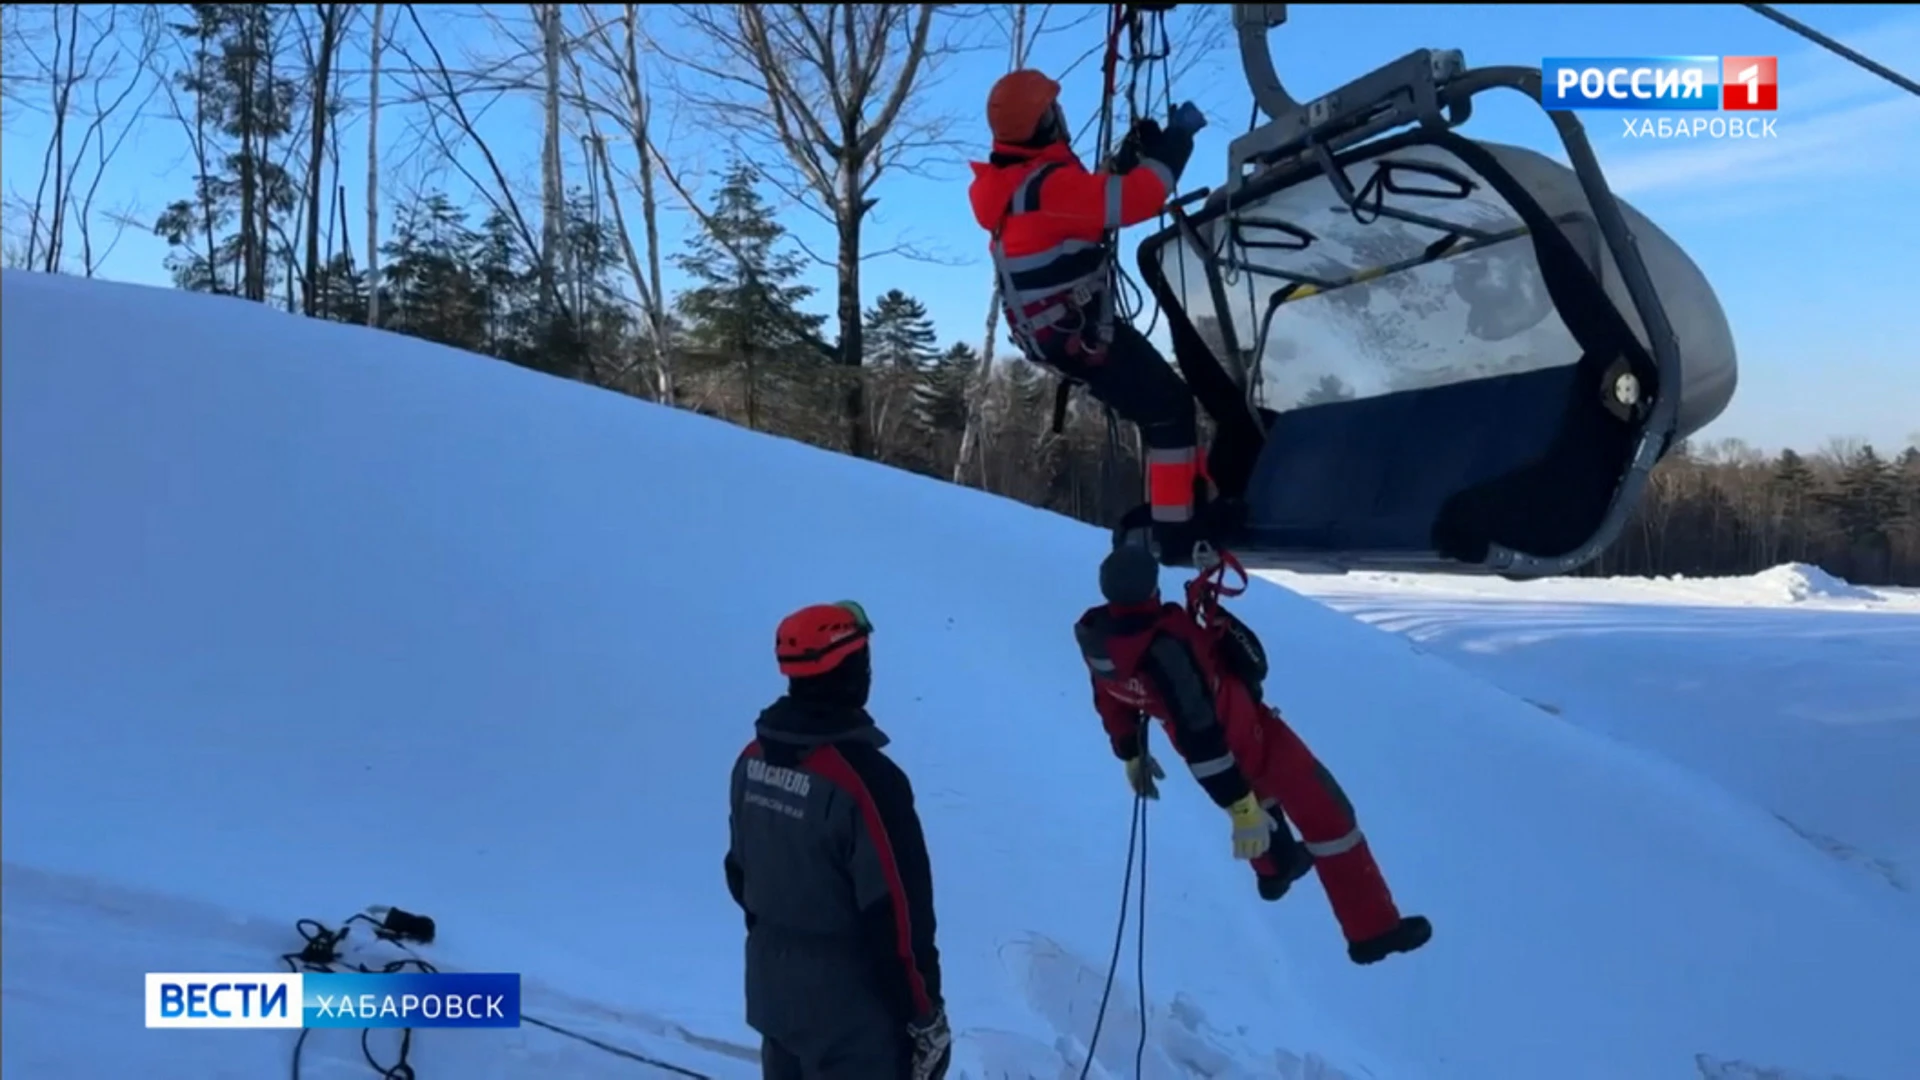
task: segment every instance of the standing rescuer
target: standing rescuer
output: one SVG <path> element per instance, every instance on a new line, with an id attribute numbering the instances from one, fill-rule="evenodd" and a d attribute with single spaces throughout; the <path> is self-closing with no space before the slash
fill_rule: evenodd
<path id="1" fill-rule="evenodd" d="M 1088 171 L 1074 155 L 1056 81 L 1035 70 L 1017 70 L 1002 77 L 992 88 L 985 108 L 993 142 L 988 162 L 975 162 L 969 196 L 977 222 L 993 236 L 990 245 L 1010 333 L 1029 358 L 1088 388 L 1097 399 L 1140 427 L 1147 454 L 1148 494 L 1154 541 L 1163 561 L 1184 564 L 1207 529 L 1202 512 L 1204 488 L 1193 397 L 1182 380 L 1141 332 L 1114 316 L 1108 233 L 1155 218 L 1173 192 L 1205 119 L 1190 102 L 1177 109 L 1166 129 L 1150 118 L 1135 123 L 1108 171 Z"/>
<path id="2" fill-rule="evenodd" d="M 1095 709 L 1136 793 L 1154 799 L 1163 771 L 1142 749 L 1145 718 L 1159 719 L 1196 781 L 1231 820 L 1233 856 L 1251 862 L 1260 896 L 1277 901 L 1297 879 L 1316 869 L 1355 964 L 1369 964 L 1425 945 L 1433 930 L 1425 916 L 1401 916 L 1342 788 L 1285 721 L 1261 698 L 1268 665 L 1263 648 L 1248 626 L 1216 606 L 1207 626 L 1182 605 L 1160 602 L 1158 564 L 1142 547 L 1122 544 L 1100 565 L 1100 584 L 1106 603 L 1087 610 L 1075 625 L 1076 636 L 1091 674 Z M 1304 841 L 1295 841 L 1286 818 L 1299 827 Z"/>
<path id="3" fill-rule="evenodd" d="M 942 1001 L 929 856 L 908 778 L 881 749 L 889 742 L 865 710 L 871 684 L 870 623 L 861 606 L 851 601 L 805 607 L 779 623 L 775 653 L 789 692 L 763 711 L 731 774 L 730 847 L 724 861 L 728 888 L 746 916 L 746 1020 L 761 1036 L 764 1080 L 940 1080 L 949 1068 L 951 1037 Z"/>

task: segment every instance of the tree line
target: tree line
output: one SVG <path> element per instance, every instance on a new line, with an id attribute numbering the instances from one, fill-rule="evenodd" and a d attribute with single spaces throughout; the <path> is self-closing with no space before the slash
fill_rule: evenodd
<path id="1" fill-rule="evenodd" d="M 1770 457 L 1732 439 L 1700 446 L 1679 445 L 1654 471 L 1648 491 L 1620 538 L 1588 571 L 1599 574 L 1683 574 L 1695 576 L 1745 574 L 1786 562 L 1811 563 L 1855 583 L 1920 586 L 1920 446 L 1909 446 L 1890 458 L 1861 440 L 1835 440 L 1814 455 L 1786 449 Z"/>
<path id="2" fill-rule="evenodd" d="M 173 284 L 445 343 L 522 366 L 983 489 L 1087 520 L 1108 521 L 1136 497 L 1139 463 L 1134 436 L 1079 399 L 1054 431 L 1054 379 L 1018 356 L 996 356 L 998 305 L 989 302 L 978 342 L 940 340 L 921 301 L 898 289 L 870 289 L 865 264 L 880 253 L 918 257 L 909 243 L 883 247 L 870 215 L 890 180 L 955 157 L 980 121 L 941 110 L 936 90 L 945 61 L 972 50 L 1003 49 L 1009 69 L 1052 34 L 1099 38 L 1098 8 L 1069 5 L 480 5 L 464 12 L 466 46 L 455 56 L 447 9 L 406 4 L 5 4 L 0 4 L 0 88 L 6 108 L 42 111 L 52 131 L 32 190 L 8 188 L 7 265 L 92 275 L 129 228 L 162 238 Z M 1740 574 L 1792 559 L 1819 564 L 1854 581 L 1920 584 L 1920 449 L 1889 458 L 1862 444 L 1769 458 L 1731 444 L 1675 451 L 1621 538 L 1592 572 Z M 99 206 L 101 184 L 129 136 L 170 129 L 186 148 L 183 182 L 158 210 Z M 538 107 L 542 140 L 535 185 L 484 137 L 483 115 L 503 99 Z M 1186 5 L 1173 31 L 1186 67 L 1202 63 L 1224 43 L 1224 22 Z M 780 223 L 787 206 L 814 213 L 830 227 L 831 251 L 810 251 Z M 712 159 L 695 169 L 663 134 L 661 114 L 695 124 Z M 677 210 L 698 224 L 681 246 L 662 240 L 662 214 Z M 365 177 L 343 176 L 342 145 L 364 135 Z M 805 284 L 814 263 L 832 270 L 830 295 Z M 686 284 L 669 295 L 666 268 Z"/>

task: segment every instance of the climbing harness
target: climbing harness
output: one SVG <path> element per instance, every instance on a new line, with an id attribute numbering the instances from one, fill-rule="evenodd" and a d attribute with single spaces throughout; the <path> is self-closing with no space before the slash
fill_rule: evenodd
<path id="1" fill-rule="evenodd" d="M 440 970 L 416 952 L 414 946 L 431 944 L 437 934 L 434 920 L 396 908 L 374 907 L 346 918 L 336 930 L 313 919 L 299 919 L 294 926 L 304 943 L 300 950 L 281 955 L 289 972 L 322 974 L 343 973 L 365 974 L 436 973 Z M 556 1034 L 651 1069 L 692 1080 L 717 1080 L 709 1075 L 651 1057 L 522 1012 L 520 1023 Z M 416 1080 L 417 1074 L 410 1060 L 413 1043 L 413 1029 L 401 1029 L 397 1061 L 386 1066 L 374 1055 L 370 1040 L 373 1029 L 363 1029 L 359 1036 L 365 1061 L 382 1080 Z M 341 947 L 357 924 L 370 925 L 373 938 L 396 948 L 402 955 L 375 965 L 345 960 Z M 308 1037 L 317 1029 L 303 1028 L 297 1037 L 292 1052 L 291 1080 L 301 1080 L 303 1051 Z"/>
<path id="2" fill-rule="evenodd" d="M 1251 580 L 1242 564 L 1230 551 L 1216 549 L 1204 541 L 1195 545 L 1194 564 L 1201 571 L 1185 585 L 1186 612 L 1202 629 L 1216 636 L 1230 624 L 1220 604 L 1221 599 L 1238 596 L 1246 592 Z M 1238 575 L 1238 585 L 1228 584 L 1228 574 Z"/>
<path id="3" fill-rule="evenodd" d="M 1096 364 L 1106 345 L 1096 334 L 1090 340 L 1086 314 L 1088 305 L 1096 300 L 1100 289 L 1091 281 L 1078 282 L 1072 289 L 1024 303 L 1016 301 L 1020 294 L 1014 275 L 1014 259 L 1004 251 L 1003 233 L 1007 220 L 1016 214 L 1033 213 L 1040 209 L 1039 195 L 1046 179 L 1063 166 L 1060 162 L 1042 164 L 1022 180 L 1010 195 L 1001 220 L 992 233 L 990 253 L 997 277 L 997 287 L 1011 337 L 1031 357 L 1045 354 L 1046 334 L 1065 336 L 1064 347 L 1070 356 L 1091 356 Z M 1110 252 L 1103 252 L 1102 265 L 1111 265 Z"/>

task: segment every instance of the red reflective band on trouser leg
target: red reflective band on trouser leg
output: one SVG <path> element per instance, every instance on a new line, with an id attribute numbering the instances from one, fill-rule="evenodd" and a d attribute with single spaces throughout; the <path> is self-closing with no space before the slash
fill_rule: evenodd
<path id="1" fill-rule="evenodd" d="M 1274 798 L 1315 856 L 1315 868 L 1345 938 L 1350 942 L 1369 940 L 1394 930 L 1401 920 L 1398 908 L 1343 795 L 1326 781 L 1327 774 L 1304 743 L 1277 714 L 1269 713 L 1263 737 L 1267 749 L 1265 770 L 1254 785 L 1262 798 Z"/>
<path id="2" fill-rule="evenodd" d="M 1192 518 L 1194 503 L 1194 486 L 1198 471 L 1196 450 L 1192 447 L 1175 450 L 1149 449 L 1147 454 L 1148 496 L 1153 520 L 1157 522 L 1185 522 Z"/>

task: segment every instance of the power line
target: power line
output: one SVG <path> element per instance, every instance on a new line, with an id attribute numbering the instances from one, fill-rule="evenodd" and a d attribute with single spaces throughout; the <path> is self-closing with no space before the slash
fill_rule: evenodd
<path id="1" fill-rule="evenodd" d="M 1775 9 L 1772 5 L 1761 3 L 1746 3 L 1745 7 L 1865 69 L 1915 95 L 1920 95 L 1920 83 L 1893 70 Z"/>

